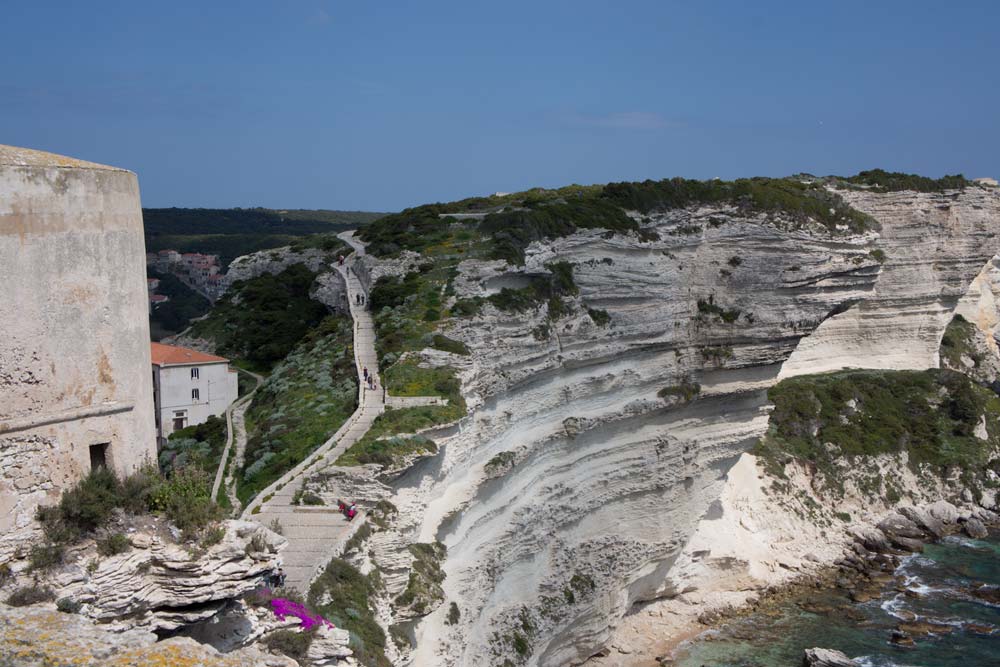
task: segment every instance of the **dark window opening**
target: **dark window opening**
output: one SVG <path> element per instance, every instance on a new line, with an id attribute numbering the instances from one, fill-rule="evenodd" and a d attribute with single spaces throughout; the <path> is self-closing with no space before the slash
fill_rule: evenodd
<path id="1" fill-rule="evenodd" d="M 107 468 L 107 453 L 110 443 L 101 443 L 99 444 L 90 445 L 89 450 L 91 471 L 100 468 Z"/>
<path id="2" fill-rule="evenodd" d="M 199 389 L 192 389 L 191 396 L 192 400 L 194 401 L 198 401 L 200 397 Z"/>
<path id="3" fill-rule="evenodd" d="M 197 368 L 192 368 L 191 371 L 191 378 L 194 379 L 198 379 L 199 377 L 199 369 Z"/>

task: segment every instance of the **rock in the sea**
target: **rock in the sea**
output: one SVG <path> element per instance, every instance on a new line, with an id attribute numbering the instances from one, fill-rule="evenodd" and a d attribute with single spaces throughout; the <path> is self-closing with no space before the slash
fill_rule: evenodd
<path id="1" fill-rule="evenodd" d="M 910 506 L 907 506 L 898 508 L 900 513 L 919 527 L 927 531 L 935 538 L 939 539 L 945 536 L 948 532 L 944 523 L 936 517 L 927 509 Z"/>
<path id="2" fill-rule="evenodd" d="M 910 519 L 898 513 L 892 513 L 886 517 L 878 524 L 878 528 L 884 532 L 890 540 L 895 536 L 919 540 L 925 537 L 924 532 Z"/>
<path id="3" fill-rule="evenodd" d="M 959 513 L 957 508 L 950 502 L 944 500 L 940 500 L 933 503 L 928 504 L 925 508 L 930 514 L 945 524 L 953 524 L 958 521 Z"/>
<path id="4" fill-rule="evenodd" d="M 890 550 L 890 544 L 884 532 L 877 528 L 865 526 L 861 526 L 856 528 L 852 531 L 855 538 L 868 551 L 880 553 Z"/>
<path id="5" fill-rule="evenodd" d="M 812 648 L 804 650 L 803 667 L 857 667 L 858 663 L 841 652 L 836 650 L 821 648 Z"/>
<path id="6" fill-rule="evenodd" d="M 966 535 L 974 539 L 982 539 L 988 537 L 988 531 L 981 521 L 975 518 L 969 518 L 964 524 L 963 529 Z"/>

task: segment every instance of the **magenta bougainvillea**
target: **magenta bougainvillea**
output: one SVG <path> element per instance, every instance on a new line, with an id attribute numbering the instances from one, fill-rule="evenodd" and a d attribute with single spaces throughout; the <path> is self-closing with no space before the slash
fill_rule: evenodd
<path id="1" fill-rule="evenodd" d="M 325 625 L 332 628 L 335 626 L 320 615 L 310 613 L 302 604 L 283 598 L 274 598 L 269 601 L 273 611 L 278 618 L 283 620 L 288 616 L 292 616 L 300 619 L 302 630 L 308 630 L 317 625 Z"/>

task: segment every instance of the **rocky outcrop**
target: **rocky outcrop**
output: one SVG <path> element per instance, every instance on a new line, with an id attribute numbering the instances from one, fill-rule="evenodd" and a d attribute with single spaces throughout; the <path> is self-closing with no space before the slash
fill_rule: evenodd
<path id="1" fill-rule="evenodd" d="M 522 269 L 499 262 L 466 261 L 454 282 L 457 298 L 488 295 L 548 273 L 551 262 L 571 262 L 579 295 L 567 300 L 573 313 L 552 323 L 543 305 L 526 313 L 506 313 L 487 303 L 477 317 L 456 321 L 446 334 L 465 343 L 472 353 L 459 370 L 471 412 L 458 428 L 427 434 L 441 446 L 433 465 L 419 466 L 395 486 L 399 543 L 442 541 L 446 546 L 444 604 L 418 625 L 415 663 L 467 665 L 503 657 L 517 664 L 561 665 L 581 661 L 609 641 L 612 626 L 635 602 L 685 593 L 678 560 L 702 519 L 714 517 L 731 465 L 766 430 L 769 407 L 765 392 L 780 376 L 849 366 L 922 368 L 937 365 L 937 345 L 958 299 L 994 250 L 990 244 L 1000 216 L 1000 197 L 989 191 L 972 188 L 944 195 L 847 193 L 853 204 L 881 222 L 880 232 L 853 236 L 808 231 L 765 216 L 748 217 L 732 209 L 706 207 L 654 215 L 643 221 L 644 240 L 592 230 L 529 246 Z M 364 257 L 368 275 L 411 269 L 412 259 L 386 263 Z M 696 396 L 664 400 L 658 392 L 686 384 L 700 386 Z M 797 568 L 808 560 L 802 552 L 760 567 Z M 729 579 L 735 586 L 760 578 L 737 568 Z M 457 623 L 445 622 L 450 600 L 463 610 Z M 513 465 L 487 470 L 487 463 L 506 453 Z"/>
<path id="2" fill-rule="evenodd" d="M 287 245 L 286 247 L 264 250 L 237 258 L 230 264 L 226 276 L 227 285 L 231 285 L 237 281 L 248 280 L 266 274 L 279 274 L 293 264 L 302 263 L 313 272 L 318 272 L 327 268 L 331 262 L 336 260 L 336 254 L 316 248 L 309 248 L 298 251 Z"/>
<path id="3" fill-rule="evenodd" d="M 58 598 L 67 598 L 82 605 L 80 614 L 101 622 L 121 622 L 122 626 L 143 628 L 153 631 L 169 631 L 212 617 L 226 605 L 260 586 L 264 578 L 280 565 L 279 553 L 285 543 L 284 538 L 251 522 L 227 521 L 222 524 L 226 534 L 217 544 L 204 547 L 176 544 L 171 540 L 145 533 L 134 533 L 129 537 L 133 548 L 123 554 L 101 558 L 87 552 L 81 552 L 77 560 L 56 575 L 54 585 Z"/>
<path id="4" fill-rule="evenodd" d="M 857 667 L 858 662 L 850 658 L 840 651 L 822 648 L 813 648 L 804 650 L 803 663 L 803 667 Z"/>
<path id="5" fill-rule="evenodd" d="M 272 654 L 255 646 L 223 654 L 210 646 L 186 637 L 175 637 L 161 641 L 151 632 L 139 629 L 119 631 L 95 623 L 86 617 L 37 606 L 17 608 L 0 604 L 0 662 L 7 667 L 38 667 L 42 665 L 78 665 L 82 667 L 146 667 L 150 665 L 168 665 L 172 667 L 297 667 L 298 663 L 290 658 Z"/>

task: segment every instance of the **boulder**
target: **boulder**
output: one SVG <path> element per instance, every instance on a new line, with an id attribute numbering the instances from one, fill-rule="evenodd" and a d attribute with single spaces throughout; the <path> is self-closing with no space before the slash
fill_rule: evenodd
<path id="1" fill-rule="evenodd" d="M 890 544 L 884 532 L 875 527 L 858 527 L 852 531 L 856 541 L 862 545 L 865 549 L 872 552 L 881 553 L 890 550 Z"/>
<path id="2" fill-rule="evenodd" d="M 930 533 L 934 538 L 939 539 L 945 536 L 949 532 L 943 522 L 926 509 L 910 506 L 906 506 L 898 508 L 900 513 L 911 521 L 920 528 Z"/>
<path id="3" fill-rule="evenodd" d="M 857 667 L 858 663 L 841 652 L 836 650 L 821 648 L 811 648 L 805 650 L 802 663 L 804 667 Z"/>
<path id="4" fill-rule="evenodd" d="M 933 517 L 946 524 L 952 524 L 957 523 L 959 516 L 959 510 L 951 503 L 944 500 L 940 500 L 926 505 L 925 508 Z"/>
<path id="5" fill-rule="evenodd" d="M 353 651 L 349 647 L 350 636 L 348 631 L 323 625 L 318 628 L 314 638 L 310 645 L 306 656 L 308 663 L 314 667 L 329 667 L 340 664 L 353 655 Z"/>
<path id="6" fill-rule="evenodd" d="M 899 513 L 892 513 L 883 519 L 877 526 L 891 541 L 893 536 L 896 536 L 919 540 L 924 538 L 925 534 L 913 521 Z"/>
<path id="7" fill-rule="evenodd" d="M 902 550 L 915 553 L 923 552 L 924 545 L 921 540 L 912 538 L 894 535 L 890 535 L 890 540 L 894 546 Z"/>
<path id="8" fill-rule="evenodd" d="M 966 535 L 974 539 L 982 539 L 988 537 L 988 531 L 981 521 L 975 518 L 971 518 L 964 523 L 963 529 Z"/>

